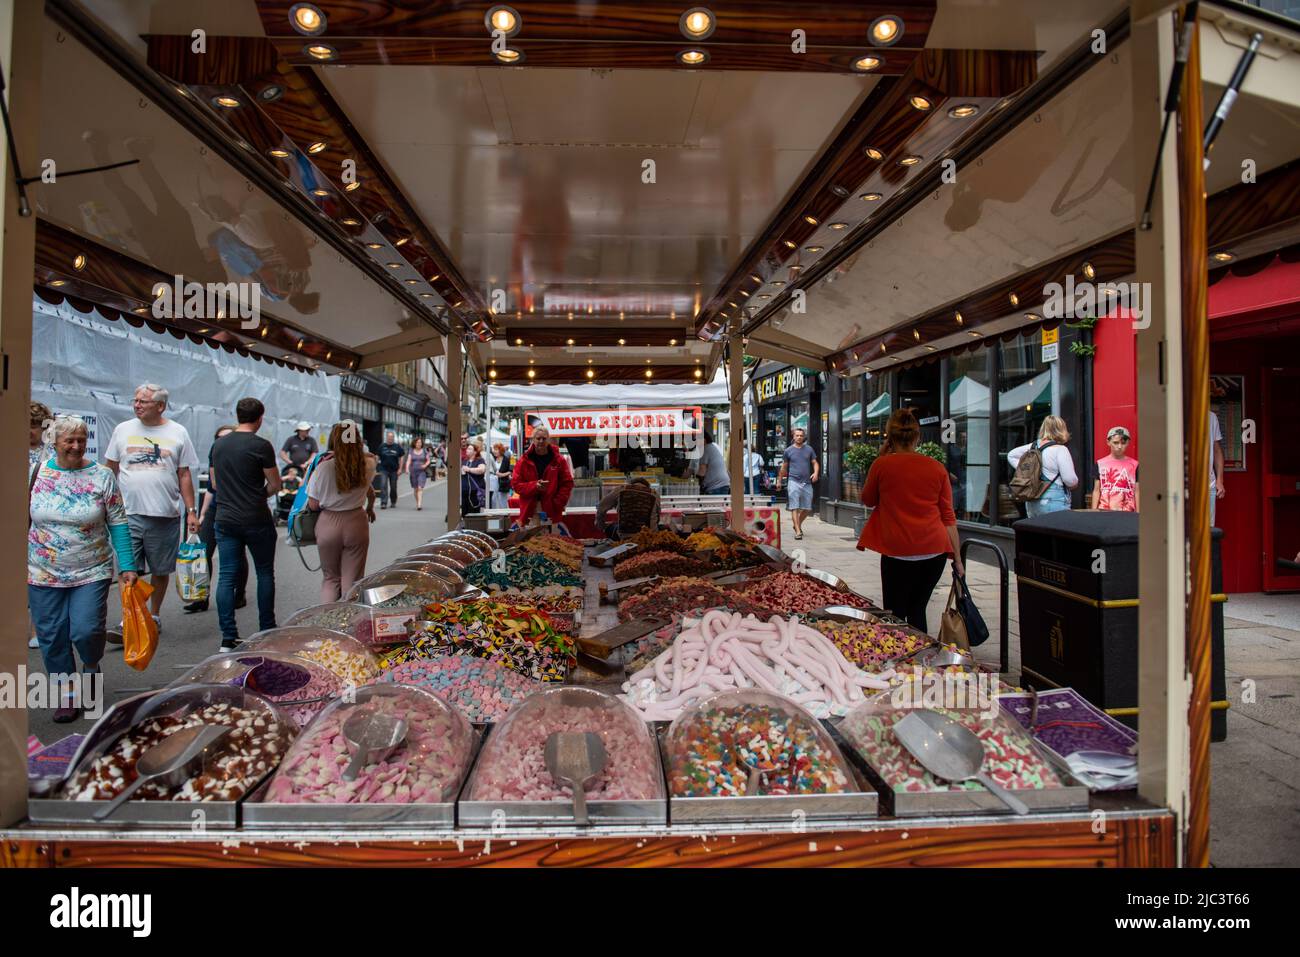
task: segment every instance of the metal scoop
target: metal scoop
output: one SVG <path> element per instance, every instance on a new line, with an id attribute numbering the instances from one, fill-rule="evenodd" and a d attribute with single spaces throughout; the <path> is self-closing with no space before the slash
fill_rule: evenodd
<path id="1" fill-rule="evenodd" d="M 356 710 L 343 724 L 342 734 L 352 756 L 351 761 L 342 773 L 342 779 L 353 781 L 364 766 L 385 760 L 405 739 L 408 729 L 407 722 L 390 714 L 368 708 Z"/>
<path id="2" fill-rule="evenodd" d="M 202 724 L 182 729 L 170 735 L 151 747 L 141 755 L 136 764 L 137 777 L 105 807 L 94 814 L 92 819 L 99 821 L 111 816 L 146 782 L 157 780 L 168 787 L 177 787 L 190 778 L 193 765 L 201 760 L 208 749 L 232 730 L 230 726 Z"/>
<path id="3" fill-rule="evenodd" d="M 398 583 L 369 588 L 361 590 L 361 597 L 364 604 L 374 606 L 389 600 L 405 592 L 407 585 Z"/>
<path id="4" fill-rule="evenodd" d="M 585 788 L 604 768 L 607 762 L 607 753 L 599 735 L 592 732 L 557 732 L 550 735 L 546 742 L 544 755 L 547 769 L 555 780 L 572 788 L 575 824 L 584 825 L 589 824 L 586 806 Z"/>
<path id="5" fill-rule="evenodd" d="M 895 737 L 920 763 L 933 777 L 956 783 L 974 778 L 1016 814 L 1029 814 L 1029 808 L 1023 801 L 999 785 L 983 772 L 984 750 L 979 738 L 966 727 L 933 711 L 919 710 L 908 714 L 896 723 L 893 729 Z"/>

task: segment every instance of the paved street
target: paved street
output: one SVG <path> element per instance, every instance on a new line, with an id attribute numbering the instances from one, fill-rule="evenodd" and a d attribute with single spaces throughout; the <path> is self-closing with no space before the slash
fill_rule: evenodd
<path id="1" fill-rule="evenodd" d="M 166 685 L 189 667 L 219 651 L 220 634 L 214 596 L 206 613 L 184 614 L 174 584 L 163 608 L 159 648 L 148 668 L 142 672 L 127 667 L 122 660 L 121 646 L 109 645 L 103 661 L 108 705 L 128 694 Z M 422 511 L 416 512 L 408 481 L 399 482 L 399 500 L 396 509 L 377 510 L 377 521 L 372 527 L 367 569 L 374 572 L 406 551 L 445 530 L 445 479 L 427 488 Z M 280 622 L 300 608 L 319 603 L 320 572 L 306 571 L 295 548 L 285 543 L 285 530 L 281 527 L 276 563 L 276 615 Z M 51 722 L 52 710 L 29 712 L 29 732 L 47 744 L 75 731 L 84 733 L 94 723 L 85 719 L 64 726 Z M 242 638 L 257 632 L 256 576 L 251 572 L 248 590 L 249 604 L 236 613 Z M 115 587 L 110 596 L 109 625 L 112 629 L 120 616 Z M 28 670 L 43 671 L 38 650 L 28 653 Z M 315 567 L 320 563 L 314 547 L 304 550 L 308 561 Z"/>

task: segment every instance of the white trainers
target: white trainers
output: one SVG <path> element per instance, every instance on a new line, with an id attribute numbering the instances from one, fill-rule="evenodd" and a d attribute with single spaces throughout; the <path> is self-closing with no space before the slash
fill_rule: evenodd
<path id="1" fill-rule="evenodd" d="M 39 644 L 38 639 L 34 636 L 29 639 L 28 646 L 29 649 L 39 649 Z"/>

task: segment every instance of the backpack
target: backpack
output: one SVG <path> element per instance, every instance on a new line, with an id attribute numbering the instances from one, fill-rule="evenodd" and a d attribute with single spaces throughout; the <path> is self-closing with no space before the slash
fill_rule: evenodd
<path id="1" fill-rule="evenodd" d="M 1009 483 L 1010 493 L 1014 501 L 1022 503 L 1037 500 L 1059 479 L 1059 475 L 1050 481 L 1042 478 L 1043 459 L 1042 454 L 1045 450 L 1060 443 L 1052 441 L 1040 447 L 1033 443 L 1020 460 Z"/>

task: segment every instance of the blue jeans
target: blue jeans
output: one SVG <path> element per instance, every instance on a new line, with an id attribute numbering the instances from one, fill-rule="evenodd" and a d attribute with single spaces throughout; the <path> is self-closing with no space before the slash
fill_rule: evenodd
<path id="1" fill-rule="evenodd" d="M 215 527 L 219 561 L 217 596 L 218 617 L 223 639 L 229 641 L 239 641 L 235 612 L 236 579 L 243 561 L 243 549 L 247 547 L 257 574 L 257 600 L 260 631 L 276 627 L 274 604 L 275 600 L 274 561 L 278 536 L 275 527 L 269 524 L 248 527 L 218 523 Z"/>
<path id="2" fill-rule="evenodd" d="M 73 651 L 81 659 L 84 671 L 97 671 L 105 646 L 106 613 L 107 599 L 112 579 L 103 579 L 72 587 L 57 587 L 28 584 L 28 603 L 45 669 L 49 675 L 71 675 L 76 673 L 76 661 Z"/>
<path id="3" fill-rule="evenodd" d="M 761 494 L 761 490 L 758 486 L 759 478 L 756 476 L 752 476 L 744 478 L 746 494 L 754 495 L 755 494 Z"/>
<path id="4" fill-rule="evenodd" d="M 1058 482 L 1052 485 L 1039 499 L 1026 502 L 1026 511 L 1029 518 L 1058 511 L 1071 509 L 1070 501 L 1068 493 Z"/>

